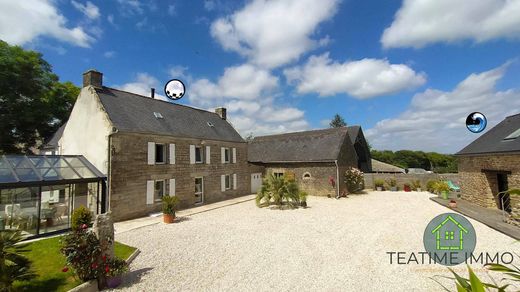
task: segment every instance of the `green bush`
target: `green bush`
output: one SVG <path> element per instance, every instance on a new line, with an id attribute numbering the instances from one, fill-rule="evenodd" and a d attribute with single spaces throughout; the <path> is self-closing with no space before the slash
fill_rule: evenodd
<path id="1" fill-rule="evenodd" d="M 383 188 L 384 186 L 384 182 L 385 184 L 384 180 L 380 179 L 376 179 L 375 181 L 374 179 L 374 184 L 375 188 L 379 187 Z"/>
<path id="2" fill-rule="evenodd" d="M 435 193 L 435 186 L 437 182 L 440 182 L 437 180 L 429 180 L 426 185 L 426 188 L 428 192 Z"/>
<path id="3" fill-rule="evenodd" d="M 88 228 L 78 228 L 75 232 L 71 232 L 63 238 L 61 252 L 66 258 L 67 265 L 72 267 L 76 275 L 84 282 L 95 279 L 100 275 L 100 270 L 102 267 L 100 259 L 101 259 L 102 250 L 100 242 L 93 232 L 86 229 Z"/>
<path id="4" fill-rule="evenodd" d="M 163 214 L 171 215 L 175 216 L 175 212 L 179 203 L 179 200 L 177 196 L 172 196 L 166 195 L 162 197 L 162 210 Z"/>
<path id="5" fill-rule="evenodd" d="M 386 181 L 387 185 L 390 187 L 395 187 L 397 186 L 397 182 L 396 179 L 392 178 L 388 178 Z"/>
<path id="6" fill-rule="evenodd" d="M 442 181 L 439 181 L 435 183 L 434 188 L 436 193 L 439 194 L 443 192 L 448 192 L 450 191 L 450 187 L 449 186 L 446 182 Z"/>
<path id="7" fill-rule="evenodd" d="M 363 189 L 364 188 L 364 184 L 363 171 L 362 173 L 359 169 L 352 167 L 350 167 L 345 173 L 344 178 L 345 176 L 345 183 L 349 192 L 350 193 L 354 193 L 359 191 Z"/>
<path id="8" fill-rule="evenodd" d="M 91 226 L 92 218 L 93 216 L 91 211 L 84 206 L 80 206 L 80 207 L 76 209 L 72 212 L 71 221 L 71 227 L 74 231 L 75 230 L 81 229 L 83 224 L 90 227 Z"/>
<path id="9" fill-rule="evenodd" d="M 418 188 L 422 188 L 420 180 L 416 180 L 412 181 L 412 189 L 413 191 L 417 191 Z"/>

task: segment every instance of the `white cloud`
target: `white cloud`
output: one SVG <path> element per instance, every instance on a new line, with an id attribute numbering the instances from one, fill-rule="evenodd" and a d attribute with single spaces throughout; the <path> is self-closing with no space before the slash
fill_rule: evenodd
<path id="1" fill-rule="evenodd" d="M 191 104 L 211 110 L 219 106 L 225 106 L 229 112 L 229 120 L 242 135 L 253 133 L 257 135 L 303 130 L 308 129 L 309 125 L 304 118 L 304 112 L 294 107 L 276 103 L 273 97 L 278 87 L 278 78 L 274 76 L 268 71 L 249 64 L 245 64 L 226 68 L 220 78 L 214 82 L 207 79 L 198 79 L 188 86 L 187 95 Z"/>
<path id="2" fill-rule="evenodd" d="M 176 13 L 176 6 L 174 4 L 170 4 L 169 6 L 168 4 L 168 13 L 170 16 L 174 16 Z"/>
<path id="3" fill-rule="evenodd" d="M 502 0 L 481 0 L 477 1 L 469 0 L 404 0 L 402 6 L 396 14 L 393 23 L 384 32 L 381 39 L 383 46 L 388 48 L 395 47 L 412 47 L 419 48 L 435 42 L 452 42 L 460 40 L 473 40 L 477 42 L 482 42 L 498 38 L 509 38 L 516 39 L 520 38 L 520 1 Z"/>
<path id="4" fill-rule="evenodd" d="M 284 74 L 290 84 L 295 84 L 298 92 L 303 93 L 315 92 L 322 96 L 328 96 L 341 93 L 345 93 L 357 98 L 361 99 L 390 94 L 404 90 L 418 87 L 424 84 L 426 80 L 425 73 L 417 73 L 405 64 L 390 64 L 388 60 L 374 59 L 364 59 L 357 61 L 349 61 L 342 63 L 330 60 L 328 52 L 319 56 L 311 56 L 305 65 L 284 70 Z"/>
<path id="5" fill-rule="evenodd" d="M 119 4 L 120 9 L 121 13 L 125 16 L 130 16 L 142 14 L 144 13 L 143 4 L 138 0 L 116 0 Z"/>
<path id="6" fill-rule="evenodd" d="M 111 14 L 107 16 L 107 20 L 110 24 L 115 26 L 114 17 L 115 16 Z"/>
<path id="7" fill-rule="evenodd" d="M 191 77 L 190 75 L 186 73 L 189 67 L 177 65 L 169 68 L 168 73 L 171 78 L 181 79 L 183 78 L 187 78 L 189 82 L 190 80 L 191 82 Z"/>
<path id="8" fill-rule="evenodd" d="M 54 1 L 46 0 L 28 0 L 20 1 L 0 0 L 0 38 L 11 44 L 23 45 L 30 42 L 39 37 L 45 36 L 54 38 L 58 40 L 82 47 L 89 47 L 94 40 L 94 38 L 87 34 L 82 27 L 67 28 L 67 19 L 56 9 Z"/>
<path id="9" fill-rule="evenodd" d="M 520 92 L 519 88 L 497 91 L 495 85 L 504 76 L 508 63 L 492 70 L 476 74 L 471 74 L 451 91 L 444 91 L 433 89 L 429 89 L 414 96 L 409 108 L 395 118 L 381 120 L 372 128 L 366 131 L 367 138 L 374 148 L 395 150 L 402 149 L 410 149 L 451 153 L 457 152 L 479 136 L 468 131 L 465 125 L 465 119 L 471 112 L 480 111 L 488 118 L 488 125 L 486 130 L 492 127 L 509 115 L 516 114 L 520 106 Z"/>
<path id="10" fill-rule="evenodd" d="M 115 56 L 116 52 L 114 51 L 108 51 L 104 52 L 103 56 L 106 58 L 111 58 Z"/>
<path id="11" fill-rule="evenodd" d="M 204 3 L 204 7 L 207 11 L 211 11 L 215 9 L 216 5 L 216 4 L 214 0 L 205 0 Z"/>
<path id="12" fill-rule="evenodd" d="M 166 101 L 170 101 L 165 95 L 158 94 L 158 90 L 163 88 L 160 83 L 158 79 L 151 75 L 147 73 L 138 73 L 134 81 L 120 85 L 113 85 L 113 87 L 121 90 L 130 92 L 146 96 L 151 96 L 151 88 L 155 88 L 156 90 L 155 94 L 155 98 Z"/>
<path id="13" fill-rule="evenodd" d="M 74 7 L 79 11 L 81 12 L 90 19 L 94 20 L 99 18 L 100 16 L 100 12 L 98 7 L 89 1 L 86 2 L 86 4 L 82 4 L 76 1 L 72 0 L 71 2 Z"/>
<path id="14" fill-rule="evenodd" d="M 316 47 L 327 43 L 328 37 L 320 41 L 312 38 L 315 34 L 319 24 L 331 18 L 337 10 L 339 0 L 325 0 L 321 1 L 307 0 L 290 0 L 276 1 L 254 0 L 240 10 L 229 16 L 217 19 L 211 26 L 211 34 L 221 45 L 226 50 L 233 51 L 248 58 L 249 62 L 263 67 L 274 68 L 296 60 L 304 53 Z"/>

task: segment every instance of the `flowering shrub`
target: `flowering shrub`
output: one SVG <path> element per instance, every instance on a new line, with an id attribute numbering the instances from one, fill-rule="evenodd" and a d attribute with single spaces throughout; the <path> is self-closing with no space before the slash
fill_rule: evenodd
<path id="1" fill-rule="evenodd" d="M 363 172 L 356 168 L 350 167 L 345 173 L 345 183 L 350 194 L 361 190 L 364 188 L 364 183 Z"/>
<path id="2" fill-rule="evenodd" d="M 101 262 L 101 258 L 102 250 L 99 241 L 93 232 L 87 230 L 87 225 L 83 224 L 80 228 L 63 237 L 61 252 L 66 258 L 67 265 L 73 268 L 77 276 L 83 281 L 87 281 L 95 279 L 99 276 L 99 269 Z M 64 267 L 62 271 L 67 272 L 69 267 Z"/>
<path id="3" fill-rule="evenodd" d="M 71 228 L 74 230 L 80 229 L 85 225 L 89 226 L 91 224 L 92 218 L 92 212 L 84 206 L 80 206 L 80 207 L 76 209 L 72 212 L 71 221 Z"/>
<path id="4" fill-rule="evenodd" d="M 107 260 L 104 258 L 105 262 L 106 261 L 104 269 L 105 275 L 108 277 L 112 277 L 119 276 L 125 273 L 129 270 L 129 267 L 126 261 L 121 259 L 116 258 Z"/>

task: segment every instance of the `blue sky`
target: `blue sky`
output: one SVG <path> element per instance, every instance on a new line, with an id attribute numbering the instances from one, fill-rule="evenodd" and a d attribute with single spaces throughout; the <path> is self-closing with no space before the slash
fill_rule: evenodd
<path id="1" fill-rule="evenodd" d="M 383 1 L 311 0 L 193 1 L 125 0 L 103 1 L 36 0 L 18 1 L 0 0 L 0 38 L 8 42 L 41 52 L 62 80 L 81 85 L 81 74 L 88 69 L 95 68 L 104 73 L 104 85 L 147 95 L 151 86 L 161 93 L 164 85 L 171 77 L 183 80 L 187 87 L 187 94 L 178 102 L 206 109 L 227 106 L 230 121 L 244 136 L 250 133 L 257 135 L 327 127 L 328 121 L 337 112 L 351 125 L 360 124 L 375 149 L 408 149 L 454 153 L 479 136 L 466 130 L 464 120 L 470 112 L 479 111 L 487 115 L 490 128 L 508 115 L 520 112 L 519 56 L 520 52 L 520 1 L 492 0 L 475 1 L 465 0 Z"/>

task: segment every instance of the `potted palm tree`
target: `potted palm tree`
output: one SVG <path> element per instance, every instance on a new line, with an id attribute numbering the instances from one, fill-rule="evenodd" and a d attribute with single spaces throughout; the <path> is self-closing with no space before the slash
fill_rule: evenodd
<path id="1" fill-rule="evenodd" d="M 445 182 L 444 181 L 440 181 L 435 184 L 435 189 L 437 194 L 441 195 L 442 198 L 446 200 L 448 199 L 448 194 L 450 190 L 450 189 L 449 185 Z"/>
<path id="2" fill-rule="evenodd" d="M 162 197 L 162 203 L 163 219 L 164 223 L 165 223 L 169 224 L 174 222 L 175 216 L 175 212 L 179 202 L 179 200 L 177 196 L 172 196 L 166 195 Z"/>
<path id="3" fill-rule="evenodd" d="M 397 191 L 397 183 L 396 179 L 392 178 L 388 178 L 390 179 L 386 179 L 388 180 L 386 181 L 389 186 L 391 191 Z"/>

